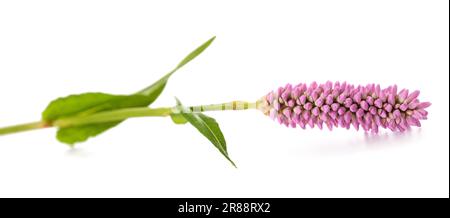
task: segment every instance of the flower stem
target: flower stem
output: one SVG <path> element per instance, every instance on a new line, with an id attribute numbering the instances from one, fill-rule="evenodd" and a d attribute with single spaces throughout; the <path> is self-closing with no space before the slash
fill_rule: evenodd
<path id="1" fill-rule="evenodd" d="M 32 130 L 40 129 L 50 127 L 56 127 L 61 128 L 94 124 L 112 122 L 122 121 L 129 118 L 142 117 L 162 117 L 169 116 L 172 114 L 180 112 L 178 107 L 164 107 L 158 108 L 139 107 L 135 108 L 120 109 L 109 111 L 99 112 L 91 115 L 83 116 L 77 116 L 58 119 L 52 122 L 42 121 L 0 128 L 0 135 L 3 135 Z M 210 111 L 241 110 L 254 109 L 259 109 L 260 105 L 259 101 L 251 103 L 240 101 L 234 101 L 226 103 L 193 106 L 182 108 L 184 109 L 183 113 L 196 113 Z"/>
<path id="2" fill-rule="evenodd" d="M 27 131 L 39 129 L 50 127 L 50 126 L 47 122 L 41 121 L 36 122 L 28 123 L 16 125 L 2 128 L 0 128 L 0 135 L 3 135 L 15 133 Z"/>
<path id="3" fill-rule="evenodd" d="M 196 106 L 187 107 L 187 110 L 188 108 L 190 112 L 196 113 L 194 112 L 216 111 L 233 110 L 240 110 L 255 109 L 259 108 L 260 101 L 249 103 L 250 102 L 238 101 L 232 101 L 232 102 L 217 104 L 202 105 Z"/>
<path id="4" fill-rule="evenodd" d="M 112 122 L 124 120 L 129 118 L 138 117 L 152 117 L 157 116 L 162 117 L 167 116 L 171 114 L 172 108 L 158 108 L 154 109 L 146 107 L 140 107 L 138 108 L 133 108 L 121 109 L 96 113 L 92 115 L 79 117 L 72 117 L 59 119 L 53 122 L 53 126 L 62 128 L 72 126 L 79 126 L 98 123 Z"/>

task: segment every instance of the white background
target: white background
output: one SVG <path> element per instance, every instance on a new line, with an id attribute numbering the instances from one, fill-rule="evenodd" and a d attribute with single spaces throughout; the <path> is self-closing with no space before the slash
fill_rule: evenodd
<path id="1" fill-rule="evenodd" d="M 48 102 L 57 97 L 75 93 L 98 91 L 119 94 L 132 93 L 150 84 L 168 71 L 190 51 L 214 35 L 218 38 L 204 53 L 173 76 L 166 89 L 154 106 L 172 106 L 176 95 L 186 104 L 216 103 L 233 100 L 255 100 L 271 90 L 288 83 L 336 80 L 357 84 L 378 83 L 385 87 L 396 83 L 400 88 L 421 89 L 420 100 L 434 103 L 429 109 L 429 120 L 423 121 L 422 126 L 404 134 L 395 134 L 387 131 L 374 135 L 340 129 L 333 131 L 290 129 L 280 126 L 257 111 L 207 113 L 217 119 L 227 140 L 230 155 L 238 165 L 238 169 L 233 168 L 208 141 L 189 125 L 175 126 L 166 118 L 146 118 L 130 120 L 100 136 L 71 149 L 54 138 L 55 130 L 50 129 L 0 137 L 0 197 L 325 197 L 449 197 L 449 2 L 445 1 L 209 1 L 0 1 L 0 127 L 37 120 Z"/>

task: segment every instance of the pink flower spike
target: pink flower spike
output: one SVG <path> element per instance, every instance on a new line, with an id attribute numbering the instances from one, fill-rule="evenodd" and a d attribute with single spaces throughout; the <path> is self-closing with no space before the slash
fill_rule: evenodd
<path id="1" fill-rule="evenodd" d="M 361 127 L 365 130 L 377 134 L 381 128 L 404 132 L 414 126 L 421 127 L 420 121 L 427 119 L 428 112 L 424 110 L 432 104 L 428 102 L 420 102 L 418 99 L 420 92 L 416 91 L 409 93 L 408 89 L 402 89 L 398 94 L 396 85 L 383 89 L 379 85 L 371 84 L 364 86 L 354 86 L 345 82 L 341 83 L 337 82 L 333 84 L 329 81 L 324 84 L 319 84 L 315 82 L 308 86 L 304 84 L 299 84 L 295 86 L 288 84 L 287 85 L 267 94 L 263 99 L 264 105 L 260 107 L 266 114 L 280 123 L 295 128 L 298 124 L 303 130 L 307 125 L 312 128 L 316 126 L 321 129 L 325 124 L 328 129 L 332 130 L 333 126 L 338 127 L 348 128 L 352 127 L 357 130 Z"/>

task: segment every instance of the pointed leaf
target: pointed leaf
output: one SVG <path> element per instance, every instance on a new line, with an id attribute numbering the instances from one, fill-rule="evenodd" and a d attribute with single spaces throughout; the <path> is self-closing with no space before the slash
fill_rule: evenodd
<path id="1" fill-rule="evenodd" d="M 192 113 L 187 109 L 183 108 L 180 101 L 177 98 L 177 105 L 181 115 L 192 125 L 203 135 L 210 141 L 231 164 L 236 167 L 235 163 L 231 160 L 228 154 L 225 139 L 216 120 L 201 113 Z"/>
<path id="2" fill-rule="evenodd" d="M 174 73 L 179 69 L 188 63 L 200 54 L 209 47 L 210 44 L 214 41 L 215 37 L 215 36 L 210 39 L 197 48 L 185 57 L 173 70 L 166 74 L 166 75 L 156 82 L 148 87 L 138 92 L 138 94 L 142 94 L 150 96 L 154 99 L 156 99 L 160 94 L 164 88 L 170 76 Z"/>
<path id="3" fill-rule="evenodd" d="M 210 46 L 210 44 L 214 41 L 216 37 L 214 36 L 211 38 L 203 44 L 186 56 L 177 66 L 174 70 L 175 71 L 182 67 L 188 63 L 195 58 Z"/>

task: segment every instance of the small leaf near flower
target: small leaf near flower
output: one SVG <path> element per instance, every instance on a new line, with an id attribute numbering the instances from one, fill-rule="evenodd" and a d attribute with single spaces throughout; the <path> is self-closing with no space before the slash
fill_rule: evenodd
<path id="1" fill-rule="evenodd" d="M 235 163 L 231 160 L 228 154 L 225 139 L 216 120 L 201 113 L 192 113 L 187 109 L 182 106 L 181 102 L 177 98 L 177 107 L 181 116 L 182 116 L 213 144 L 226 159 L 235 167 L 236 167 Z"/>

